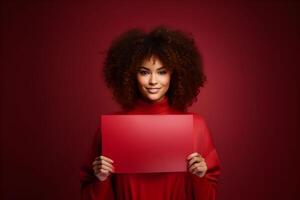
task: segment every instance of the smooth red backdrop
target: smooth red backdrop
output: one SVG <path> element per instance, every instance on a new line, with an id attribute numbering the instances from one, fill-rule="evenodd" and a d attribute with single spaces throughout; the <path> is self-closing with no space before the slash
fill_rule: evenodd
<path id="1" fill-rule="evenodd" d="M 299 185 L 299 157 L 298 152 L 300 103 L 299 94 L 299 18 L 300 4 L 295 1 L 257 2 L 206 3 L 187 0 L 179 2 L 171 1 L 77 1 L 73 2 L 51 1 L 10 1 L 6 0 L 1 2 L 1 199 L 7 200 L 22 199 L 66 199 L 79 200 L 79 169 L 97 126 L 100 114 L 110 113 L 119 109 L 104 85 L 100 73 L 105 51 L 113 38 L 129 28 L 140 27 L 148 30 L 154 26 L 164 24 L 192 33 L 203 54 L 208 81 L 201 93 L 198 102 L 189 109 L 201 114 L 207 121 L 220 156 L 222 167 L 222 176 L 220 181 L 219 200 L 263 200 L 295 199 Z"/>

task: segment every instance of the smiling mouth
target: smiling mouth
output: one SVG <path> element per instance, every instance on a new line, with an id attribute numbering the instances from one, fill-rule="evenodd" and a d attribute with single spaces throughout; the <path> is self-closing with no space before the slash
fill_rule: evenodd
<path id="1" fill-rule="evenodd" d="M 159 92 L 160 88 L 146 88 L 148 92 L 148 93 L 155 94 Z"/>

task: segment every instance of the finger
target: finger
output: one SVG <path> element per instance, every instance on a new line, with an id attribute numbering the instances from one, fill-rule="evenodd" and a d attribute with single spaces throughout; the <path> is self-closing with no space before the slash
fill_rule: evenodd
<path id="1" fill-rule="evenodd" d="M 102 163 L 101 159 L 100 161 L 95 160 L 92 164 L 93 166 L 97 166 L 102 164 Z"/>
<path id="2" fill-rule="evenodd" d="M 98 173 L 99 169 L 97 167 L 93 167 L 93 170 L 95 174 Z"/>
<path id="3" fill-rule="evenodd" d="M 94 161 L 93 161 L 92 165 L 97 165 L 101 164 L 101 161 L 96 160 Z"/>
<path id="4" fill-rule="evenodd" d="M 101 160 L 100 156 L 99 156 L 95 158 L 96 161 L 100 161 Z"/>
<path id="5" fill-rule="evenodd" d="M 101 172 L 99 171 L 101 170 L 97 169 L 95 171 L 94 169 L 94 174 L 99 174 Z"/>
<path id="6" fill-rule="evenodd" d="M 207 167 L 205 166 L 199 166 L 195 168 L 192 170 L 193 175 L 194 174 L 196 174 L 202 172 L 206 172 L 207 171 Z"/>
<path id="7" fill-rule="evenodd" d="M 203 161 L 204 162 L 195 163 L 189 167 L 189 171 L 193 171 L 195 168 L 200 167 L 207 167 L 205 162 Z"/>
<path id="8" fill-rule="evenodd" d="M 110 163 L 113 163 L 113 160 L 109 158 L 104 156 L 100 156 L 100 159 L 104 160 Z"/>
<path id="9" fill-rule="evenodd" d="M 190 166 L 194 164 L 195 163 L 200 162 L 200 158 L 198 157 L 193 157 L 193 158 L 189 160 L 188 165 Z"/>
<path id="10" fill-rule="evenodd" d="M 109 167 L 104 165 L 102 165 L 101 168 L 102 169 L 108 170 L 110 172 L 114 172 L 114 168 Z"/>
<path id="11" fill-rule="evenodd" d="M 99 161 L 104 160 L 110 163 L 113 163 L 113 160 L 107 157 L 103 156 L 98 156 L 100 157 L 96 157 L 95 160 L 95 161 Z"/>
<path id="12" fill-rule="evenodd" d="M 100 169 L 98 170 L 93 174 L 98 175 L 100 175 L 98 174 L 108 176 L 110 173 L 108 170 L 104 169 Z"/>
<path id="13" fill-rule="evenodd" d="M 107 166 L 111 168 L 114 168 L 112 164 L 104 160 L 100 160 L 102 161 L 94 161 L 93 164 L 95 166 L 99 165 L 103 165 Z"/>
<path id="14" fill-rule="evenodd" d="M 187 157 L 187 160 L 189 160 L 194 157 L 200 155 L 196 152 L 195 152 L 191 154 Z"/>
<path id="15" fill-rule="evenodd" d="M 113 165 L 111 163 L 104 160 L 101 160 L 99 161 L 96 160 L 91 164 L 95 166 L 96 165 L 105 165 L 109 167 L 113 168 Z"/>
<path id="16" fill-rule="evenodd" d="M 196 156 L 197 157 L 202 157 L 202 155 L 197 152 L 195 152 L 191 154 L 187 157 L 187 160 L 189 160 L 194 157 Z"/>
<path id="17" fill-rule="evenodd" d="M 193 165 L 194 163 L 198 163 L 203 161 L 205 160 L 201 157 L 202 158 L 198 157 L 194 157 L 190 160 L 189 161 L 189 166 Z"/>
<path id="18" fill-rule="evenodd" d="M 202 173 L 206 172 L 205 171 L 204 167 L 203 169 L 199 167 L 198 169 L 198 167 L 196 168 L 192 171 L 192 174 L 197 174 L 195 175 Z"/>
<path id="19" fill-rule="evenodd" d="M 101 165 L 104 166 L 114 169 L 114 166 L 113 165 L 109 163 L 104 161 L 104 163 L 103 161 Z"/>
<path id="20" fill-rule="evenodd" d="M 102 169 L 101 165 L 95 165 L 93 168 L 94 171 Z"/>
<path id="21" fill-rule="evenodd" d="M 200 163 L 197 163 L 193 164 L 193 165 L 189 167 L 189 171 L 192 172 L 194 171 L 194 169 L 200 166 Z"/>
<path id="22" fill-rule="evenodd" d="M 94 166 L 93 168 L 94 174 L 96 174 L 100 173 L 101 168 L 98 166 Z"/>
<path id="23" fill-rule="evenodd" d="M 110 173 L 108 170 L 102 169 L 101 168 L 100 173 L 108 176 Z"/>

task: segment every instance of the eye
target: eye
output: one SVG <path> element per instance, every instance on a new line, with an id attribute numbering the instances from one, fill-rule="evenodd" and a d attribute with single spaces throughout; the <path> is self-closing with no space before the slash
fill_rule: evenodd
<path id="1" fill-rule="evenodd" d="M 139 73 L 140 75 L 144 76 L 148 74 L 149 74 L 149 72 L 145 70 L 140 70 Z"/>
<path id="2" fill-rule="evenodd" d="M 167 71 L 165 70 L 161 70 L 163 71 L 159 71 L 158 74 L 162 75 L 167 74 Z"/>

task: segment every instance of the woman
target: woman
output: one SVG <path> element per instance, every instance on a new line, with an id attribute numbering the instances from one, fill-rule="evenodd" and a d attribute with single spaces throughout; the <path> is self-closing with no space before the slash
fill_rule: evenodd
<path id="1" fill-rule="evenodd" d="M 131 30 L 125 33 L 112 43 L 104 63 L 103 72 L 107 86 L 112 90 L 114 98 L 122 106 L 123 111 L 117 114 L 187 114 L 186 109 L 197 100 L 197 96 L 206 79 L 203 72 L 202 61 L 192 38 L 184 32 L 163 27 L 158 27 L 148 33 L 135 29 Z M 214 200 L 216 195 L 217 184 L 220 173 L 219 159 L 205 121 L 197 114 L 191 113 L 194 117 L 195 149 L 186 159 L 188 172 L 183 172 L 139 174 L 114 174 L 114 165 L 113 160 L 101 154 L 100 136 L 99 128 L 96 132 L 92 151 L 86 165 L 81 169 L 82 199 L 130 200 Z"/>

